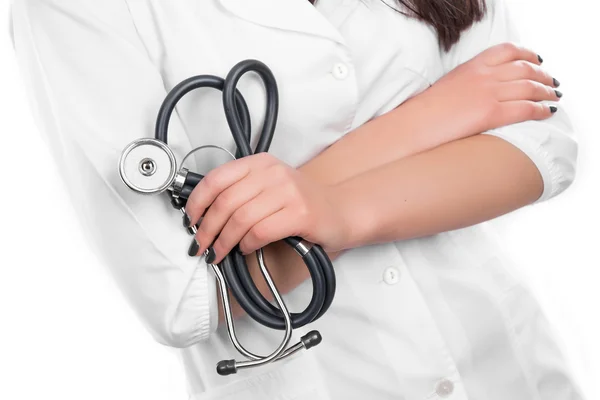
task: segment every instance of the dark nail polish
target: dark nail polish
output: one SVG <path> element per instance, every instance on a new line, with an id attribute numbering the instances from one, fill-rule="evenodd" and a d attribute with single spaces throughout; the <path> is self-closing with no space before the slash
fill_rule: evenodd
<path id="1" fill-rule="evenodd" d="M 555 87 L 559 87 L 560 86 L 560 82 L 555 78 L 553 78 L 553 82 Z"/>
<path id="2" fill-rule="evenodd" d="M 190 218 L 186 212 L 184 212 L 183 219 L 183 224 L 186 228 L 190 227 L 191 223 L 191 222 Z"/>
<path id="3" fill-rule="evenodd" d="M 555 90 L 556 95 L 559 99 L 560 98 L 563 96 L 562 92 L 561 92 L 557 90 Z"/>
<path id="4" fill-rule="evenodd" d="M 538 59 L 540 63 L 543 63 L 543 58 L 539 55 L 538 54 Z"/>
<path id="5" fill-rule="evenodd" d="M 213 247 L 209 247 L 208 252 L 207 250 L 206 261 L 207 263 L 212 264 L 216 258 L 216 254 Z"/>
<path id="6" fill-rule="evenodd" d="M 552 114 L 553 112 L 553 114 L 557 112 L 558 110 L 558 108 L 554 106 L 550 106 L 550 110 Z"/>
<path id="7" fill-rule="evenodd" d="M 188 255 L 193 257 L 197 255 L 199 249 L 199 245 L 195 238 L 194 239 L 191 244 L 188 251 Z"/>

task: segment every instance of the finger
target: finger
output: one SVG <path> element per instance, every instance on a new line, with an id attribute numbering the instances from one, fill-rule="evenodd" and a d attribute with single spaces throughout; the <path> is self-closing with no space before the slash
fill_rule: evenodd
<path id="1" fill-rule="evenodd" d="M 495 67 L 498 79 L 503 82 L 509 81 L 522 80 L 524 79 L 536 81 L 550 87 L 558 87 L 559 82 L 550 75 L 549 73 L 539 66 L 526 61 L 515 61 Z"/>
<path id="2" fill-rule="evenodd" d="M 520 60 L 526 61 L 536 65 L 541 65 L 542 61 L 537 53 L 529 49 L 514 43 L 503 43 L 491 47 L 480 54 L 486 64 L 490 66 L 496 66 L 513 61 Z"/>
<path id="3" fill-rule="evenodd" d="M 519 81 L 504 82 L 500 84 L 497 92 L 498 94 L 498 101 L 504 102 L 509 101 L 527 100 L 536 101 L 559 101 L 562 96 L 562 93 L 555 89 L 535 81 L 527 80 L 517 80 Z"/>
<path id="4" fill-rule="evenodd" d="M 205 214 L 202 218 L 202 222 L 197 229 L 195 237 L 199 247 L 198 254 L 200 254 L 210 246 L 232 216 L 238 209 L 248 202 L 252 200 L 265 190 L 265 183 L 264 175 L 254 173 L 250 173 L 249 175 L 233 184 L 218 195 L 214 201 L 208 208 Z"/>
<path id="5" fill-rule="evenodd" d="M 205 211 L 214 201 L 219 194 L 229 187 L 245 177 L 254 169 L 261 168 L 274 162 L 274 158 L 267 155 L 267 153 L 261 153 L 228 162 L 210 171 L 195 187 L 187 200 L 186 207 L 186 212 L 189 218 L 190 224 L 195 224 Z"/>
<path id="6" fill-rule="evenodd" d="M 288 237 L 301 235 L 301 226 L 302 222 L 297 214 L 290 208 L 285 208 L 255 224 L 241 240 L 239 246 L 242 253 L 247 254 L 266 246 L 271 243 L 281 240 Z"/>
<path id="7" fill-rule="evenodd" d="M 248 233 L 252 228 L 263 220 L 281 211 L 285 206 L 285 202 L 283 198 L 277 195 L 277 191 L 272 190 L 270 191 L 264 191 L 259 195 L 236 210 L 228 221 L 216 240 L 212 246 L 215 254 L 215 263 L 220 262 Z"/>
<path id="8" fill-rule="evenodd" d="M 517 101 L 510 101 L 501 103 L 500 111 L 503 116 L 503 120 L 507 119 L 516 123 L 531 120 L 543 120 L 552 116 L 558 109 L 555 105 L 551 105 L 543 103 L 524 100 Z"/>

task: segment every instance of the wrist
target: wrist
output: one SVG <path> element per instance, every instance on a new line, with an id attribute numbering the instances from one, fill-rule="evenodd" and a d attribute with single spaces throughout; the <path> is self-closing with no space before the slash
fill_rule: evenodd
<path id="1" fill-rule="evenodd" d="M 363 190 L 354 186 L 355 177 L 334 185 L 327 187 L 327 196 L 333 209 L 337 216 L 334 223 L 338 224 L 337 231 L 340 236 L 339 241 L 339 251 L 330 253 L 337 257 L 342 250 L 358 247 L 366 243 L 371 229 L 370 222 L 373 218 L 367 216 L 366 208 L 367 204 L 364 198 Z"/>

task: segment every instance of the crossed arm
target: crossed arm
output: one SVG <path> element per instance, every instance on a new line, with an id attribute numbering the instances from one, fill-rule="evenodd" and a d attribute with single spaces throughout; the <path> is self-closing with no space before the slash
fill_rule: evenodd
<path id="1" fill-rule="evenodd" d="M 298 169 L 301 174 L 317 184 L 311 189 L 324 191 L 338 213 L 344 216 L 341 220 L 327 219 L 324 224 L 340 224 L 342 228 L 334 231 L 340 240 L 324 241 L 331 244 L 329 254 L 333 260 L 345 249 L 364 245 L 419 237 L 469 226 L 491 219 L 532 203 L 542 195 L 544 184 L 538 168 L 526 154 L 511 143 L 492 135 L 475 134 L 478 130 L 487 128 L 473 120 L 468 128 L 461 126 L 463 137 L 454 137 L 450 127 L 463 123 L 468 117 L 463 111 L 458 122 L 444 115 L 434 118 L 423 111 L 432 109 L 424 106 L 454 83 L 440 82 L 440 86 L 413 98 L 391 112 L 371 121 L 352 132 Z M 265 246 L 265 258 L 280 292 L 287 293 L 310 276 L 294 250 L 281 242 L 274 242 Z M 538 103 L 531 102 L 517 114 L 497 107 L 494 112 L 503 115 L 502 122 L 487 120 L 491 125 L 515 122 L 521 119 L 549 119 L 556 110 Z M 264 296 L 272 297 L 258 269 L 255 254 L 246 255 L 251 273 Z M 210 189 L 201 186 L 197 193 L 204 191 L 204 197 L 193 195 L 187 205 L 194 220 Z M 516 54 L 504 54 L 508 61 L 516 56 L 534 61 L 537 56 L 523 49 L 516 48 Z M 225 179 L 223 186 L 213 183 L 215 193 L 224 193 L 234 185 Z M 302 218 L 310 222 L 306 234 L 317 225 L 310 212 Z M 553 80 L 538 68 L 540 81 L 553 85 Z M 556 90 L 545 90 L 540 96 L 555 101 Z M 509 50 L 504 47 L 489 50 L 488 58 Z M 485 113 L 483 102 L 473 97 L 473 107 L 479 104 L 478 113 Z M 233 302 L 235 316 L 243 313 L 238 304 Z M 218 261 L 223 250 L 215 243 Z M 271 240 L 253 238 L 255 245 L 244 250 L 253 250 L 259 240 Z M 219 171 L 215 170 L 213 182 L 220 180 Z M 209 228 L 199 235 L 203 240 Z M 461 71 L 472 75 L 473 70 Z M 289 179 L 295 179 L 292 171 Z"/>
<path id="2" fill-rule="evenodd" d="M 325 246 L 334 259 L 338 251 L 371 242 L 414 237 L 468 225 L 514 209 L 535 200 L 544 201 L 564 191 L 573 180 L 577 146 L 566 112 L 551 115 L 551 109 L 539 100 L 558 100 L 551 77 L 539 70 L 537 60 L 529 54 L 500 68 L 456 68 L 425 92 L 350 133 L 314 159 L 295 170 L 275 164 L 288 188 L 320 188 L 311 196 L 289 196 L 290 219 L 298 216 L 297 210 L 321 213 L 319 230 L 315 224 L 298 224 L 298 235 Z M 166 94 L 163 77 L 148 57 L 123 1 L 62 1 L 13 1 L 14 44 L 33 112 L 69 188 L 78 188 L 69 193 L 95 249 L 129 303 L 154 338 L 161 343 L 175 347 L 186 347 L 208 338 L 215 325 L 210 322 L 215 308 L 209 293 L 214 284 L 201 262 L 185 254 L 187 236 L 169 205 L 130 192 L 120 181 L 115 167 L 123 147 L 132 140 L 147 135 L 157 109 Z M 452 52 L 446 55 L 446 71 L 493 44 L 512 40 L 500 8 L 462 38 Z M 295 254 L 275 243 L 268 245 L 266 257 L 278 285 L 285 293 L 304 280 L 306 271 Z M 228 246 L 240 242 L 234 234 L 226 241 L 217 219 L 205 219 L 201 225 L 209 230 L 200 239 L 204 246 L 212 242 L 211 234 L 221 233 L 215 244 L 217 257 L 221 257 Z M 248 252 L 278 240 L 266 231 L 251 229 L 241 243 Z M 186 138 L 183 122 L 174 114 L 170 129 Z M 248 256 L 250 267 L 263 294 L 268 295 L 256 272 L 253 255 Z M 202 213 L 207 197 L 196 199 L 195 218 Z M 341 234 L 333 228 L 352 226 Z M 513 46 L 501 54 L 515 55 Z M 201 190 L 206 195 L 217 195 L 221 192 Z M 293 232 L 279 232 L 279 239 Z M 436 110 L 425 116 L 423 110 Z M 98 65 L 106 67 L 99 74 Z"/>

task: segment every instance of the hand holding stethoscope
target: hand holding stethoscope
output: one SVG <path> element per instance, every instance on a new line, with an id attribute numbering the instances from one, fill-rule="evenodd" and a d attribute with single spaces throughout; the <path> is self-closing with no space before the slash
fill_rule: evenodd
<path id="1" fill-rule="evenodd" d="M 338 247 L 345 232 L 344 222 L 328 197 L 326 189 L 305 178 L 297 171 L 266 153 L 273 137 L 278 113 L 278 92 L 274 76 L 267 66 L 257 60 L 246 60 L 235 65 L 225 79 L 210 75 L 199 75 L 184 80 L 170 91 L 164 101 L 158 114 L 154 139 L 142 138 L 131 143 L 124 149 L 119 162 L 119 173 L 124 183 L 134 191 L 145 194 L 168 192 L 171 205 L 182 213 L 189 233 L 194 234 L 200 245 L 190 247 L 197 253 L 205 254 L 217 279 L 229 335 L 234 347 L 248 359 L 244 361 L 224 360 L 218 363 L 217 372 L 222 375 L 234 374 L 239 369 L 262 365 L 285 358 L 304 348 L 308 349 L 320 343 L 321 337 L 318 331 L 310 331 L 295 345 L 288 347 L 293 328 L 301 327 L 321 317 L 329 307 L 335 293 L 335 276 L 330 259 L 320 245 L 313 245 L 301 238 L 306 237 L 311 243 L 322 243 L 334 249 Z M 178 169 L 174 154 L 167 144 L 168 128 L 170 117 L 178 101 L 193 89 L 209 87 L 222 91 L 226 118 L 237 147 L 236 156 L 223 149 L 235 159 L 203 176 L 183 167 L 186 159 L 194 152 L 213 145 L 202 146 L 193 150 L 185 156 Z M 313 285 L 313 294 L 307 307 L 300 313 L 289 312 L 267 269 L 262 248 L 267 244 L 282 239 L 296 251 L 307 265 Z M 229 298 L 229 289 L 247 314 L 261 324 L 271 328 L 285 330 L 284 340 L 273 353 L 267 356 L 256 355 L 245 349 L 237 340 Z M 250 71 L 257 73 L 264 83 L 267 94 L 267 107 L 265 119 L 256 149 L 252 150 L 250 144 L 250 118 L 246 103 L 236 86 L 242 75 Z M 252 280 L 243 253 L 256 250 L 259 267 L 276 302 L 276 307 L 265 299 Z M 201 224 L 197 223 L 205 212 Z"/>
<path id="2" fill-rule="evenodd" d="M 326 187 L 306 178 L 297 170 L 287 165 L 268 153 L 261 153 L 229 162 L 211 171 L 199 182 L 187 200 L 186 211 L 190 224 L 196 224 L 203 215 L 195 237 L 199 247 L 192 243 L 190 256 L 208 251 L 207 262 L 218 264 L 237 244 L 242 254 L 249 254 L 273 242 L 292 236 L 299 236 L 313 243 L 319 243 L 327 249 L 336 250 L 340 248 L 348 231 L 344 219 Z"/>

